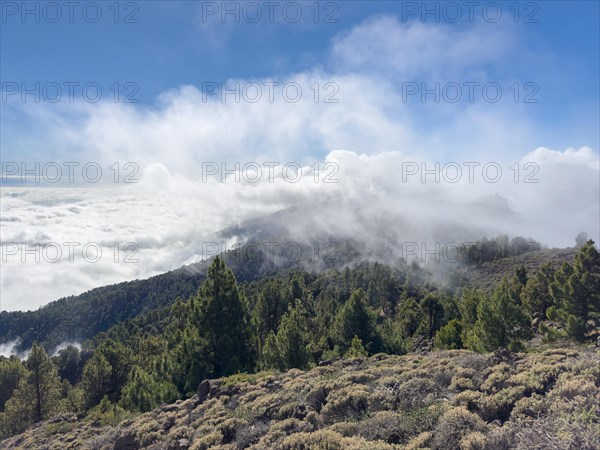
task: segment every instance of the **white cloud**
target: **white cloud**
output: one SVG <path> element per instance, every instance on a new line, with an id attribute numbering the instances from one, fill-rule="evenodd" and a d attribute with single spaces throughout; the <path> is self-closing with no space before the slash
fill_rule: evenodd
<path id="1" fill-rule="evenodd" d="M 0 356 L 9 357 L 13 354 L 17 354 L 13 352 L 13 349 L 18 342 L 18 339 L 15 340 L 0 344 Z"/>
<path id="2" fill-rule="evenodd" d="M 462 29 L 438 24 L 427 24 L 420 21 L 413 21 L 402 24 L 397 17 L 383 16 L 375 16 L 338 37 L 334 42 L 333 51 L 334 60 L 343 70 L 375 72 L 379 74 L 389 72 L 405 81 L 410 81 L 415 77 L 442 77 L 446 79 L 470 71 L 479 72 L 484 64 L 497 60 L 510 48 L 514 37 L 504 28 L 499 26 L 489 27 L 482 23 L 469 28 Z"/>
<path id="3" fill-rule="evenodd" d="M 474 169 L 471 184 L 466 166 L 462 165 L 462 175 L 456 184 L 449 181 L 457 176 L 450 166 L 438 179 L 430 173 L 422 183 L 422 168 L 435 169 L 435 161 L 410 158 L 395 151 L 370 155 L 341 150 L 331 152 L 320 164 L 319 182 L 315 183 L 315 174 L 305 169 L 305 175 L 295 184 L 281 178 L 281 167 L 274 171 L 277 177 L 269 183 L 265 167 L 262 181 L 256 184 L 232 181 L 222 182 L 170 174 L 164 166 L 155 163 L 146 168 L 139 184 L 121 187 L 63 189 L 35 188 L 6 188 L 3 195 L 2 216 L 15 219 L 1 224 L 4 243 L 25 241 L 30 249 L 36 243 L 80 242 L 74 262 L 69 262 L 65 253 L 58 263 L 34 262 L 33 256 L 26 256 L 27 263 L 21 263 L 21 252 L 8 256 L 2 272 L 3 309 L 24 309 L 34 307 L 64 295 L 78 293 L 96 286 L 160 273 L 198 259 L 213 233 L 225 227 L 297 204 L 317 205 L 329 198 L 334 210 L 308 209 L 306 214 L 315 216 L 320 227 L 336 234 L 369 240 L 383 220 L 399 227 L 388 231 L 397 239 L 439 239 L 438 227 L 462 226 L 477 233 L 508 233 L 529 235 L 552 245 L 569 245 L 578 231 L 585 230 L 598 237 L 598 157 L 587 148 L 560 152 L 540 148 L 519 160 L 519 182 L 515 182 L 516 172 L 501 164 L 502 176 L 497 183 L 486 182 L 481 165 Z M 508 200 L 510 210 L 501 210 L 499 215 L 488 215 L 495 211 L 469 206 L 497 193 Z M 121 249 L 120 258 L 116 264 L 113 242 L 134 242 L 140 247 L 134 264 L 123 263 L 123 257 L 131 253 Z M 82 258 L 81 247 L 88 242 L 99 243 L 104 258 L 93 263 Z M 335 171 L 323 170 L 325 161 L 340 169 L 331 177 L 338 183 L 323 183 L 324 176 Z M 537 163 L 532 184 L 522 182 L 534 170 L 525 170 L 525 163 Z M 291 236 L 303 236 L 302 223 L 289 230 Z M 416 166 L 418 174 L 410 175 Z"/>

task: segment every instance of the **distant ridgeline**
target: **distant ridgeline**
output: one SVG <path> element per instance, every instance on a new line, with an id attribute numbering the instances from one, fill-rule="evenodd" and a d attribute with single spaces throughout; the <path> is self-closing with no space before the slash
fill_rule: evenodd
<path id="1" fill-rule="evenodd" d="M 467 265 L 477 265 L 503 258 L 514 257 L 528 253 L 542 250 L 542 244 L 530 238 L 529 239 L 519 236 L 509 239 L 507 235 L 502 235 L 492 239 L 483 238 L 473 243 L 464 243 L 456 247 L 456 258 L 458 262 Z"/>
<path id="2" fill-rule="evenodd" d="M 35 311 L 19 312 L 0 312 L 0 344 L 18 340 L 16 351 L 20 352 L 29 349 L 35 340 L 50 351 L 65 342 L 79 342 L 93 337 L 116 323 L 132 318 L 144 312 L 167 305 L 175 301 L 178 297 L 187 298 L 194 294 L 204 279 L 206 274 L 185 271 L 180 269 L 143 280 L 137 280 L 96 288 L 77 296 L 66 297 L 50 303 Z"/>

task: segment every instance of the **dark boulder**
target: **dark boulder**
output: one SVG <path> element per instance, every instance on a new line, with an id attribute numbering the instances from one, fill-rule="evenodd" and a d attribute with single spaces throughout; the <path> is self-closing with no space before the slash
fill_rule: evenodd
<path id="1" fill-rule="evenodd" d="M 119 437 L 114 443 L 113 450 L 136 450 L 140 449 L 140 445 L 132 434 L 127 434 Z"/>
<path id="2" fill-rule="evenodd" d="M 199 398 L 198 400 L 199 402 L 200 403 L 204 402 L 208 397 L 210 393 L 211 389 L 210 383 L 209 380 L 203 380 L 199 385 L 197 390 L 197 394 Z"/>

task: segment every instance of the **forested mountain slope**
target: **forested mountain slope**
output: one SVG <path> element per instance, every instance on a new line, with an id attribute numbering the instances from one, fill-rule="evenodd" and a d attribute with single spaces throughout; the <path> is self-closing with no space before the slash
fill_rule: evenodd
<path id="1" fill-rule="evenodd" d="M 147 279 L 121 283 L 97 288 L 77 296 L 73 296 L 54 301 L 35 311 L 19 312 L 0 312 L 0 342 L 8 342 L 19 339 L 17 348 L 20 352 L 29 349 L 34 341 L 41 343 L 50 351 L 62 343 L 80 341 L 91 338 L 100 332 L 121 321 L 135 317 L 141 313 L 170 304 L 178 297 L 187 298 L 195 293 L 205 276 L 201 273 L 177 270 Z"/>
<path id="2" fill-rule="evenodd" d="M 80 295 L 59 299 L 35 311 L 19 312 L 0 312 L 0 343 L 17 342 L 17 351 L 28 350 L 34 341 L 41 343 L 49 352 L 66 342 L 80 342 L 89 339 L 119 323 L 155 309 L 162 309 L 174 303 L 177 298 L 186 299 L 194 294 L 203 281 L 211 259 L 143 280 L 138 280 L 97 288 Z M 325 270 L 355 266 L 364 260 L 365 246 L 358 241 L 337 241 L 325 238 L 321 241 L 302 245 L 300 257 L 276 257 L 264 242 L 256 241 L 220 255 L 232 269 L 238 282 L 251 282 L 292 270 L 304 270 L 318 273 Z M 528 271 L 533 271 L 547 261 L 557 266 L 566 261 L 572 262 L 576 249 L 538 249 L 534 246 L 531 251 L 517 255 L 507 256 L 493 254 L 484 261 L 466 260 L 451 264 L 443 264 L 433 267 L 426 265 L 426 269 L 433 268 L 436 276 L 430 279 L 441 285 L 449 285 L 455 287 L 466 285 L 488 289 L 494 286 L 505 276 L 511 276 L 516 264 L 523 264 Z M 379 254 L 384 259 L 390 259 L 384 248 Z M 394 265 L 401 265 L 396 256 Z M 243 231 L 238 227 L 236 233 Z"/>

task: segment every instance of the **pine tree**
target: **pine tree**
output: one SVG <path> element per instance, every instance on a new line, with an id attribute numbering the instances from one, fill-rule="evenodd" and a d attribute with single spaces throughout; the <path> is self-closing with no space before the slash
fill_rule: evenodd
<path id="1" fill-rule="evenodd" d="M 41 346 L 34 342 L 30 353 L 26 362 L 26 366 L 29 372 L 28 383 L 28 387 L 32 390 L 34 402 L 33 417 L 33 422 L 38 422 L 52 416 L 57 409 L 60 396 L 60 387 L 61 383 L 57 371 L 57 369 Z"/>
<path id="2" fill-rule="evenodd" d="M 200 382 L 211 375 L 213 370 L 208 351 L 206 342 L 202 338 L 196 326 L 189 326 L 184 329 L 183 334 L 179 335 L 176 347 L 173 352 L 171 364 L 173 367 L 173 382 L 181 393 L 191 393 L 195 392 Z"/>
<path id="3" fill-rule="evenodd" d="M 20 432 L 32 423 L 36 423 L 49 418 L 59 411 L 59 407 L 61 383 L 56 367 L 41 346 L 34 342 L 25 365 L 27 375 L 20 377 L 18 386 L 13 392 L 12 397 L 5 403 L 5 422 L 4 426 L 11 434 Z"/>
<path id="4" fill-rule="evenodd" d="M 264 345 L 267 334 L 271 331 L 276 333 L 283 314 L 287 311 L 287 302 L 284 300 L 281 289 L 275 281 L 269 281 L 261 291 L 253 311 L 253 316 L 256 326 L 260 346 Z"/>
<path id="5" fill-rule="evenodd" d="M 484 300 L 485 294 L 477 289 L 465 289 L 458 305 L 463 324 L 466 328 L 470 328 L 477 322 L 477 309 L 479 304 Z"/>
<path id="6" fill-rule="evenodd" d="M 122 389 L 127 382 L 129 373 L 133 364 L 133 354 L 131 349 L 112 339 L 106 339 L 97 347 L 94 353 L 99 352 L 104 356 L 111 368 L 111 374 L 107 388 L 106 395 L 108 395 L 110 401 L 114 403 L 118 401 Z"/>
<path id="7" fill-rule="evenodd" d="M 81 357 L 79 349 L 74 346 L 70 345 L 66 348 L 59 351 L 58 357 L 55 357 L 61 379 L 67 379 L 71 385 L 75 385 L 78 382 L 81 375 L 80 367 Z"/>
<path id="8" fill-rule="evenodd" d="M 566 326 L 567 335 L 579 341 L 583 341 L 591 321 L 591 327 L 597 326 L 600 320 L 600 255 L 594 246 L 594 242 L 590 239 L 578 252 L 572 265 L 565 263 L 556 274 L 554 282 L 550 286 L 550 292 L 556 306 L 549 308 L 548 314 L 551 319 L 563 322 Z"/>
<path id="9" fill-rule="evenodd" d="M 295 307 L 283 316 L 276 338 L 278 352 L 283 369 L 300 368 L 306 368 L 309 361 L 309 355 L 307 349 L 307 345 L 308 341 L 306 331 L 306 319 L 304 311 L 302 307 L 302 303 L 298 300 Z"/>
<path id="10" fill-rule="evenodd" d="M 526 285 L 528 279 L 527 274 L 525 267 L 521 264 L 515 270 L 515 275 L 514 279 L 515 283 L 516 284 L 522 287 Z"/>
<path id="11" fill-rule="evenodd" d="M 557 308 L 563 308 L 568 302 L 568 284 L 569 280 L 573 274 L 573 266 L 567 262 L 564 262 L 559 269 L 556 271 L 554 279 L 549 288 L 552 299 Z"/>
<path id="12" fill-rule="evenodd" d="M 462 337 L 461 339 L 462 331 L 462 324 L 460 320 L 456 319 L 453 319 L 438 330 L 435 336 L 435 343 L 436 347 L 446 349 L 459 349 L 463 347 Z"/>
<path id="13" fill-rule="evenodd" d="M 361 339 L 355 335 L 352 340 L 350 347 L 344 356 L 344 357 L 349 358 L 360 357 L 364 357 L 368 355 L 368 354 L 364 347 L 363 347 Z"/>
<path id="14" fill-rule="evenodd" d="M 155 408 L 158 405 L 156 388 L 156 384 L 152 377 L 143 370 L 137 366 L 134 366 L 129 375 L 129 382 L 123 389 L 120 403 L 125 409 L 145 412 Z"/>
<path id="15" fill-rule="evenodd" d="M 102 352 L 96 351 L 84 366 L 81 383 L 83 388 L 86 406 L 91 407 L 99 403 L 105 395 L 109 392 L 112 372 L 112 367 Z"/>
<path id="16" fill-rule="evenodd" d="M 501 347 L 506 347 L 512 350 L 520 349 L 523 339 L 528 338 L 531 334 L 529 321 L 511 294 L 511 286 L 507 280 L 503 279 L 499 286 L 495 289 L 492 297 L 484 296 L 477 308 L 477 321 L 474 326 L 472 339 L 469 344 L 472 349 L 479 351 L 489 351 Z"/>
<path id="17" fill-rule="evenodd" d="M 132 369 L 129 375 L 127 385 L 123 388 L 120 403 L 125 409 L 144 412 L 149 411 L 157 407 L 160 403 L 173 401 L 177 396 L 177 392 L 175 386 L 167 382 L 159 382 L 149 373 L 136 365 Z"/>
<path id="18" fill-rule="evenodd" d="M 11 397 L 19 385 L 20 381 L 24 379 L 27 375 L 27 371 L 19 359 L 19 358 L 13 355 L 9 358 L 4 358 L 0 357 L 0 412 L 3 411 L 6 403 Z"/>
<path id="19" fill-rule="evenodd" d="M 271 330 L 266 336 L 261 355 L 262 363 L 263 368 L 268 369 L 274 369 L 283 370 L 283 365 L 280 354 L 275 333 Z"/>
<path id="20" fill-rule="evenodd" d="M 164 333 L 171 349 L 165 357 L 165 364 L 172 381 L 181 394 L 191 394 L 195 392 L 200 382 L 211 374 L 211 368 L 204 341 L 200 338 L 198 314 L 200 299 L 196 296 L 185 302 L 178 299 L 171 308 L 171 322 Z"/>
<path id="21" fill-rule="evenodd" d="M 248 307 L 245 297 L 239 290 L 233 273 L 225 264 L 221 258 L 216 257 L 209 267 L 208 277 L 201 290 L 200 298 L 195 312 L 199 326 L 200 337 L 206 341 L 206 352 L 212 365 L 212 374 L 217 377 L 227 375 L 246 370 L 252 370 L 254 361 L 253 357 Z"/>
<path id="22" fill-rule="evenodd" d="M 477 323 L 478 315 L 478 306 L 485 301 L 488 301 L 485 293 L 477 289 L 465 289 L 459 302 L 458 307 L 460 314 L 460 324 L 462 329 L 460 339 L 464 346 L 468 348 L 476 348 L 475 324 Z"/>
<path id="23" fill-rule="evenodd" d="M 13 435 L 23 431 L 34 422 L 34 403 L 33 392 L 28 384 L 26 379 L 22 379 L 10 399 L 6 402 L 1 425 L 1 433 L 3 437 Z"/>
<path id="24" fill-rule="evenodd" d="M 435 294 L 428 294 L 421 301 L 419 305 L 421 309 L 423 318 L 422 325 L 429 339 L 432 339 L 435 333 L 441 326 L 444 313 L 444 309 L 440 300 Z"/>
<path id="25" fill-rule="evenodd" d="M 575 257 L 573 266 L 574 270 L 568 282 L 568 300 L 565 306 L 566 310 L 586 324 L 591 315 L 595 317 L 596 313 L 600 313 L 600 253 L 595 249 L 593 240 L 589 240 L 579 251 Z"/>
<path id="26" fill-rule="evenodd" d="M 295 306 L 297 300 L 304 302 L 306 301 L 309 294 L 304 280 L 302 276 L 296 273 L 292 278 L 290 285 L 289 294 L 289 299 L 292 306 Z"/>
<path id="27" fill-rule="evenodd" d="M 378 328 L 381 338 L 382 344 L 381 351 L 390 354 L 394 354 L 401 355 L 406 354 L 408 350 L 407 345 L 408 344 L 403 328 L 399 322 L 399 321 L 392 318 L 385 318 Z"/>
<path id="28" fill-rule="evenodd" d="M 339 350 L 342 355 L 350 348 L 353 337 L 358 336 L 368 352 L 372 354 L 379 351 L 381 342 L 380 337 L 376 329 L 374 315 L 367 305 L 366 296 L 365 292 L 361 289 L 356 289 L 337 314 L 333 329 L 333 336 Z"/>
<path id="29" fill-rule="evenodd" d="M 398 313 L 396 319 L 404 337 L 409 337 L 414 335 L 417 331 L 422 318 L 421 315 L 421 309 L 416 300 L 412 297 L 408 297 L 408 298 L 401 300 L 398 306 Z"/>
<path id="30" fill-rule="evenodd" d="M 554 279 L 556 270 L 547 262 L 531 277 L 527 281 L 526 285 L 521 292 L 521 299 L 524 307 L 528 314 L 532 317 L 537 313 L 542 319 L 546 319 L 546 310 L 553 305 L 552 297 L 550 293 L 550 285 Z"/>

